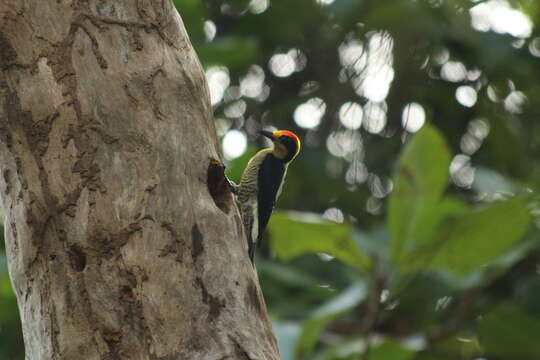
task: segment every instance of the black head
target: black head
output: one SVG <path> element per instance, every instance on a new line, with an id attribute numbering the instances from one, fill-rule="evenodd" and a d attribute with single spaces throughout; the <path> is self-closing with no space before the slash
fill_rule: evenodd
<path id="1" fill-rule="evenodd" d="M 301 148 L 301 144 L 300 140 L 297 135 L 296 135 L 290 131 L 284 130 L 274 131 L 276 132 L 261 131 L 260 134 L 270 139 L 274 144 L 273 154 L 285 163 L 291 162 L 299 153 Z"/>

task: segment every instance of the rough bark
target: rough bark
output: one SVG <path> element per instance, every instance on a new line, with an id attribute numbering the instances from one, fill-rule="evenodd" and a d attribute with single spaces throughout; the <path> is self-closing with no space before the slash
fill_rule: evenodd
<path id="1" fill-rule="evenodd" d="M 169 0 L 1 0 L 0 7 L 0 191 L 6 215 L 5 228 L 9 268 L 22 319 L 27 359 L 279 359 L 257 278 L 248 258 L 237 209 L 225 184 L 219 162 L 219 152 L 204 75 L 179 16 Z"/>

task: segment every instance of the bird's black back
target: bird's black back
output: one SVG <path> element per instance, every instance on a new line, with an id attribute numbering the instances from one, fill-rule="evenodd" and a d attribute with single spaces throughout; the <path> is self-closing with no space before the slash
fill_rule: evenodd
<path id="1" fill-rule="evenodd" d="M 276 197 L 285 173 L 285 165 L 282 160 L 276 158 L 273 154 L 269 153 L 263 161 L 259 169 L 258 178 L 258 226 L 259 228 L 257 241 L 259 246 L 264 231 L 268 223 L 275 205 Z"/>

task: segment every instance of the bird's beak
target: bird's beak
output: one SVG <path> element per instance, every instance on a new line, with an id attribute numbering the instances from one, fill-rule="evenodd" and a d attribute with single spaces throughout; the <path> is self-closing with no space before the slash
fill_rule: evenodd
<path id="1" fill-rule="evenodd" d="M 263 131 L 259 131 L 259 133 L 263 136 L 267 137 L 268 138 L 272 141 L 275 141 L 276 139 L 276 138 L 272 132 L 261 130 Z"/>

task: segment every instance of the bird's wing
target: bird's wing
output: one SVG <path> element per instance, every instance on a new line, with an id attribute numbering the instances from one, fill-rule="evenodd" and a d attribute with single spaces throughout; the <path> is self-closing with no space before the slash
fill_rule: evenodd
<path id="1" fill-rule="evenodd" d="M 268 223 L 273 210 L 278 192 L 282 183 L 286 168 L 282 161 L 278 159 L 271 154 L 268 154 L 263 161 L 259 169 L 258 178 L 258 228 L 259 228 L 257 240 L 259 247 L 261 237 Z"/>

